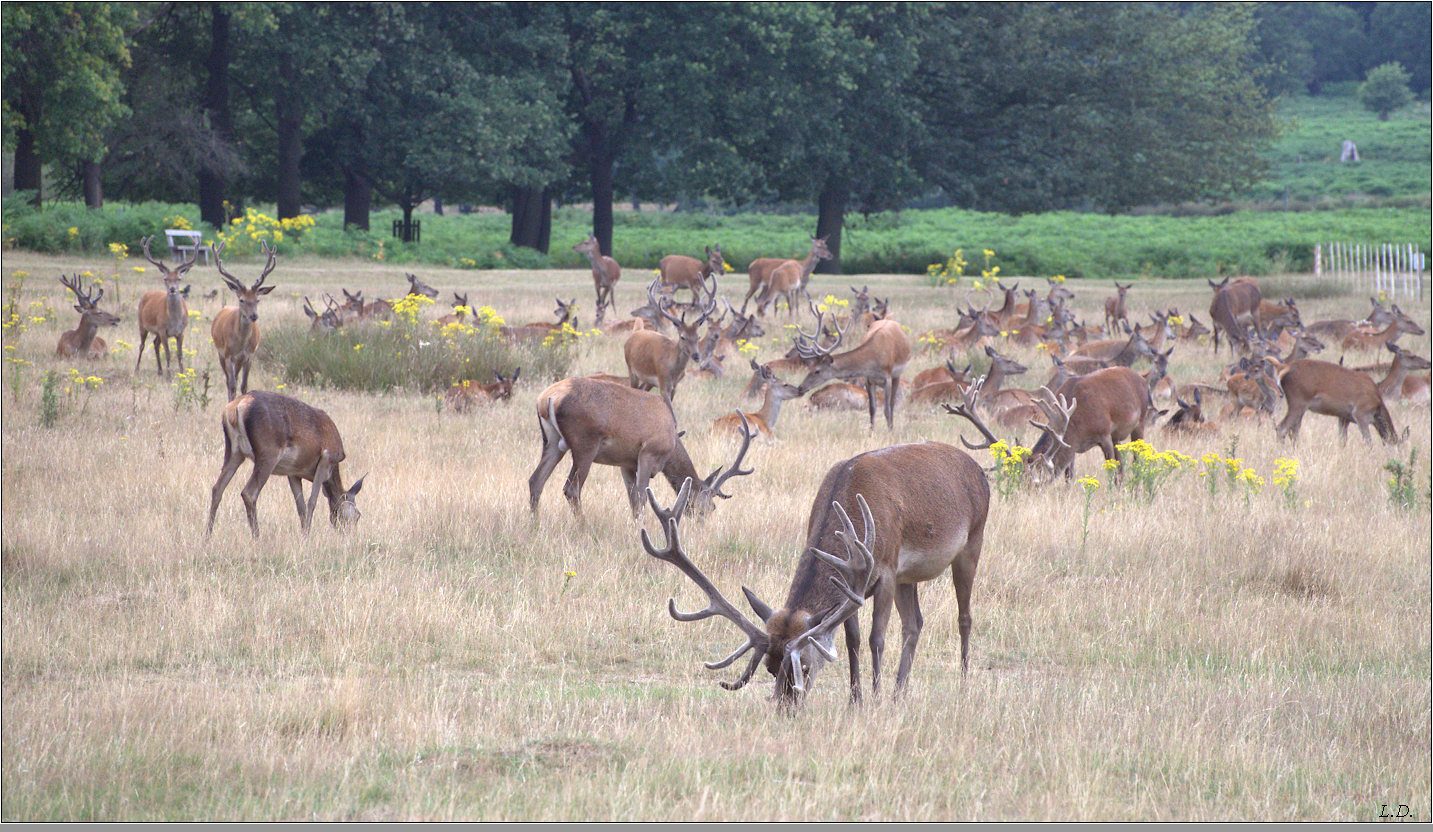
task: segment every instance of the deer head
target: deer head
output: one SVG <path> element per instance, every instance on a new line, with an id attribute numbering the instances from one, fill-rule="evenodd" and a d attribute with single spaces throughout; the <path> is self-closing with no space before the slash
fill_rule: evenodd
<path id="1" fill-rule="evenodd" d="M 258 321 L 257 305 L 261 297 L 273 291 L 274 286 L 263 286 L 265 280 L 276 266 L 277 250 L 266 241 L 261 241 L 261 248 L 267 258 L 267 262 L 257 280 L 249 288 L 227 272 L 222 262 L 221 255 L 226 245 L 222 240 L 214 246 L 213 250 L 216 268 L 230 290 L 236 293 L 240 317 L 251 323 Z"/>

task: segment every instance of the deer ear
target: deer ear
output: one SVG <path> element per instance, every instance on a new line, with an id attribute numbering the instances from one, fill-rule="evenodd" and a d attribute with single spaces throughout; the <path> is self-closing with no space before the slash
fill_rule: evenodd
<path id="1" fill-rule="evenodd" d="M 362 476 L 344 493 L 346 493 L 351 496 L 356 496 L 360 491 L 366 477 L 366 473 Z"/>
<path id="2" fill-rule="evenodd" d="M 514 372 L 511 380 L 514 384 L 517 381 L 521 371 L 521 367 L 518 367 Z"/>
<path id="3" fill-rule="evenodd" d="M 756 596 L 755 593 L 743 585 L 742 590 L 749 603 L 753 610 L 761 619 L 765 623 L 769 621 L 773 614 L 773 610 Z"/>
<path id="4" fill-rule="evenodd" d="M 266 286 L 258 290 L 258 294 L 262 295 L 266 295 L 275 289 L 276 287 L 272 285 Z"/>

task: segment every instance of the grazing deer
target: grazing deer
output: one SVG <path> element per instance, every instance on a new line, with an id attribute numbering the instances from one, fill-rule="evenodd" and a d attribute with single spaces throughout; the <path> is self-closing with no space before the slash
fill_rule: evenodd
<path id="1" fill-rule="evenodd" d="M 900 378 L 910 358 L 911 353 L 909 340 L 898 322 L 889 319 L 876 322 L 867 332 L 856 349 L 833 355 L 834 349 L 840 344 L 842 333 L 830 346 L 822 347 L 817 343 L 824 319 L 824 313 L 817 313 L 816 335 L 798 335 L 797 346 L 802 357 L 808 360 L 810 369 L 798 387 L 803 395 L 828 381 L 835 380 L 864 379 L 866 388 L 870 426 L 873 430 L 876 407 L 876 388 L 880 386 L 885 395 L 884 410 L 888 428 L 893 430 L 893 414 Z"/>
<path id="2" fill-rule="evenodd" d="M 308 531 L 320 489 L 328 499 L 331 523 L 336 527 L 350 527 L 361 518 L 354 499 L 362 488 L 363 476 L 348 489 L 343 488 L 340 465 L 346 459 L 341 437 L 331 418 L 323 411 L 292 398 L 272 392 L 253 391 L 227 403 L 220 417 L 226 445 L 221 473 L 212 490 L 206 535 L 212 535 L 216 512 L 227 485 L 245 459 L 253 461 L 253 471 L 241 494 L 253 536 L 258 538 L 257 497 L 271 476 L 287 476 L 305 535 Z M 308 500 L 304 500 L 302 483 L 306 479 L 314 484 Z"/>
<path id="3" fill-rule="evenodd" d="M 637 331 L 629 335 L 624 345 L 624 355 L 631 379 L 631 386 L 643 390 L 658 388 L 663 399 L 671 403 L 677 385 L 685 374 L 688 360 L 695 358 L 700 365 L 702 356 L 698 353 L 699 328 L 715 309 L 714 299 L 705 305 L 699 318 L 688 325 L 685 311 L 680 319 L 671 315 L 656 297 L 655 280 L 648 290 L 649 299 L 661 315 L 677 328 L 677 340 L 653 331 Z"/>
<path id="4" fill-rule="evenodd" d="M 1045 387 L 1034 401 L 1045 413 L 1046 421 L 1034 424 L 1043 434 L 1033 448 L 1027 464 L 1032 471 L 1049 478 L 1063 473 L 1067 480 L 1073 479 L 1073 464 L 1076 456 L 1096 447 L 1100 448 L 1106 460 L 1114 460 L 1123 465 L 1115 446 L 1131 439 L 1142 439 L 1146 422 L 1159 413 L 1155 411 L 1145 379 L 1128 367 L 1111 367 L 1071 380 L 1058 396 Z"/>
<path id="5" fill-rule="evenodd" d="M 819 261 L 831 259 L 832 255 L 826 245 L 826 239 L 813 236 L 810 239 L 811 249 L 807 257 L 800 260 L 775 258 L 762 258 L 752 261 L 748 268 L 750 287 L 742 306 L 755 294 L 757 301 L 757 315 L 765 315 L 769 303 L 775 313 L 775 297 L 779 294 L 785 298 L 788 308 L 788 315 L 794 315 L 793 301 L 797 295 L 804 295 L 811 275 Z"/>
<path id="6" fill-rule="evenodd" d="M 1279 380 L 1287 405 L 1286 415 L 1277 427 L 1276 433 L 1280 439 L 1287 438 L 1296 443 L 1302 419 L 1306 411 L 1331 416 L 1339 420 L 1340 445 L 1346 444 L 1348 424 L 1356 422 L 1365 440 L 1371 442 L 1369 428 L 1370 422 L 1387 445 L 1399 444 L 1408 436 L 1406 427 L 1402 439 L 1397 434 L 1390 414 L 1375 382 L 1367 374 L 1331 363 L 1314 359 L 1301 359 L 1291 363 Z"/>
<path id="7" fill-rule="evenodd" d="M 1261 294 L 1256 282 L 1250 278 L 1238 278 L 1231 283 L 1229 277 L 1218 283 L 1206 280 L 1215 293 L 1209 311 L 1212 322 L 1214 352 L 1218 352 L 1219 334 L 1222 329 L 1231 343 L 1231 349 L 1237 347 L 1240 352 L 1247 353 L 1250 349 L 1247 331 L 1250 324 L 1257 332 L 1260 328 L 1259 314 L 1261 301 Z"/>
<path id="8" fill-rule="evenodd" d="M 539 463 L 529 480 L 530 509 L 535 515 L 545 483 L 564 455 L 572 451 L 572 468 L 562 491 L 577 515 L 581 516 L 581 491 L 593 463 L 620 468 L 634 517 L 638 517 L 643 504 L 642 494 L 653 476 L 661 473 L 676 491 L 688 477 L 697 484 L 694 508 L 700 514 L 713 509 L 715 497 L 730 498 L 720 488 L 730 478 L 754 472 L 740 467 L 754 434 L 743 424 L 743 442 L 730 469 L 718 468 L 704 479 L 698 474 L 678 434 L 675 419 L 668 403 L 659 396 L 621 385 L 588 378 L 569 378 L 551 385 L 539 395 L 536 408 L 542 436 L 542 450 Z"/>
<path id="9" fill-rule="evenodd" d="M 799 389 L 794 385 L 777 378 L 771 370 L 749 359 L 750 365 L 765 387 L 763 405 L 757 412 L 743 414 L 739 412 L 722 416 L 714 420 L 713 431 L 735 432 L 743 429 L 741 422 L 742 416 L 769 443 L 774 441 L 774 429 L 783 402 L 801 397 Z"/>
<path id="10" fill-rule="evenodd" d="M 61 357 L 82 356 L 91 359 L 103 358 L 106 354 L 107 343 L 96 335 L 100 326 L 116 326 L 121 320 L 119 316 L 100 309 L 98 305 L 103 296 L 103 287 L 99 287 L 98 294 L 91 294 L 93 287 L 89 290 L 83 289 L 83 278 L 77 274 L 72 280 L 61 275 L 60 282 L 76 296 L 77 302 L 73 307 L 80 315 L 80 323 L 76 329 L 64 332 L 59 338 L 56 355 Z"/>
<path id="11" fill-rule="evenodd" d="M 941 442 L 899 445 L 864 453 L 836 464 L 824 476 L 808 519 L 806 540 L 782 608 L 773 610 L 748 588 L 742 591 L 762 624 L 756 624 L 730 603 L 682 549 L 678 531 L 690 487 L 685 483 L 672 507 L 663 511 L 649 491 L 647 496 L 664 527 L 665 545 L 658 549 L 644 528 L 639 536 L 647 554 L 676 566 L 706 594 L 710 602 L 704 610 L 682 613 L 670 599 L 668 613 L 679 622 L 719 615 L 733 622 L 747 641 L 722 660 L 705 664 L 710 669 L 722 669 L 752 650 L 743 672 L 734 682 L 720 682 L 727 691 L 743 688 L 763 661 L 775 680 L 774 698 L 783 705 L 797 705 L 811 687 L 818 670 L 838 658 L 833 644 L 838 627 L 843 631 L 849 667 L 850 699 L 860 700 L 860 630 L 856 614 L 867 596 L 873 599 L 870 637 L 872 691 L 878 693 L 886 632 L 893 606 L 900 614 L 902 644 L 894 688 L 900 692 L 908 679 L 924 621 L 918 603 L 918 583 L 935 579 L 949 570 L 957 596 L 962 676 L 968 673 L 972 591 L 990 502 L 990 488 L 981 467 L 965 452 Z M 862 520 L 859 535 L 846 507 L 857 507 Z M 839 543 L 847 554 L 844 558 L 831 555 Z"/>
<path id="12" fill-rule="evenodd" d="M 590 235 L 586 240 L 573 246 L 574 252 L 586 255 L 590 262 L 596 291 L 596 311 L 595 326 L 602 327 L 605 309 L 609 307 L 616 313 L 616 307 L 613 298 L 615 287 L 620 278 L 621 270 L 619 265 L 612 257 L 604 255 L 601 251 L 599 243 L 595 235 Z"/>
<path id="13" fill-rule="evenodd" d="M 1352 332 L 1345 337 L 1341 344 L 1342 350 L 1376 350 L 1392 344 L 1404 333 L 1415 335 L 1425 335 L 1425 330 L 1414 321 L 1395 304 L 1391 306 L 1392 318 L 1383 330 L 1369 333 L 1357 331 Z"/>
<path id="14" fill-rule="evenodd" d="M 454 291 L 454 298 L 452 306 L 454 312 L 436 318 L 436 325 L 441 327 L 456 323 L 462 324 L 471 310 L 467 294 L 460 294 Z"/>
<path id="15" fill-rule="evenodd" d="M 141 341 L 135 367 L 136 373 L 142 361 L 146 339 L 154 334 L 154 351 L 158 375 L 169 375 L 172 371 L 172 361 L 168 338 L 174 338 L 179 370 L 183 373 L 183 337 L 188 324 L 188 310 L 180 291 L 180 280 L 197 262 L 198 248 L 192 250 L 188 258 L 173 270 L 151 256 L 150 247 L 153 236 L 141 240 L 144 257 L 160 270 L 165 289 L 146 292 L 139 300 L 137 319 L 139 324 Z M 164 364 L 160 363 L 159 353 L 162 342 L 165 354 Z"/>
<path id="16" fill-rule="evenodd" d="M 706 247 L 706 262 L 684 255 L 666 255 L 659 262 L 660 282 L 674 288 L 686 288 L 692 292 L 694 304 L 705 289 L 706 281 L 710 279 L 715 283 L 715 277 L 724 273 L 724 261 L 720 245 L 713 247 Z"/>
<path id="17" fill-rule="evenodd" d="M 444 400 L 446 407 L 456 413 L 464 413 L 476 407 L 482 407 L 500 401 L 507 401 L 511 399 L 513 388 L 520 375 L 520 367 L 506 380 L 500 372 L 495 373 L 496 381 L 490 384 L 477 384 L 469 380 L 452 384 L 444 393 Z"/>
<path id="18" fill-rule="evenodd" d="M 424 296 L 432 300 L 436 300 L 438 296 L 438 291 L 429 285 L 421 281 L 412 274 L 404 274 L 409 283 L 408 294 Z"/>
<path id="19" fill-rule="evenodd" d="M 261 247 L 268 260 L 259 277 L 252 286 L 247 287 L 226 271 L 220 258 L 225 245 L 222 240 L 213 247 L 215 265 L 229 289 L 236 294 L 237 306 L 226 306 L 216 316 L 211 327 L 211 334 L 226 381 L 230 401 L 242 393 L 246 393 L 251 361 L 260 341 L 260 332 L 257 322 L 257 306 L 261 298 L 276 287 L 262 285 L 276 265 L 277 249 L 261 240 Z"/>

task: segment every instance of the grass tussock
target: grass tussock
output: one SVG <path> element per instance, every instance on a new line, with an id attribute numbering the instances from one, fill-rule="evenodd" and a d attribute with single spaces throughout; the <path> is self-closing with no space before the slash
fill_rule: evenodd
<path id="1" fill-rule="evenodd" d="M 320 518 L 304 538 L 285 482 L 269 481 L 258 501 L 260 537 L 251 539 L 238 494 L 249 466 L 228 487 L 210 539 L 203 529 L 222 452 L 218 401 L 179 400 L 147 355 L 136 372 L 132 312 L 108 340 L 117 353 L 83 369 L 104 382 L 92 390 L 59 389 L 55 425 L 40 427 L 40 373 L 73 368 L 52 352 L 66 321 L 38 322 L 4 342 L 23 364 L 4 364 L 0 555 L 1 817 L 6 820 L 892 820 L 1182 820 L 1255 819 L 1374 820 L 1382 805 L 1406 804 L 1422 820 L 1430 814 L 1428 409 L 1394 404 L 1394 424 L 1411 427 L 1416 511 L 1390 500 L 1385 464 L 1410 452 L 1352 439 L 1341 448 L 1333 419 L 1309 415 L 1296 447 L 1276 440 L 1271 421 L 1221 419 L 1218 436 L 1148 436 L 1153 452 L 1220 459 L 1163 475 L 1153 489 L 1114 481 L 1094 451 L 1077 459 L 1076 474 L 1100 485 L 1020 486 L 993 500 L 974 591 L 971 672 L 962 679 L 955 593 L 946 575 L 919 586 L 924 625 L 907 691 L 891 696 L 901 628 L 891 620 L 880 693 L 870 694 L 870 654 L 862 647 L 863 706 L 847 706 L 844 660 L 823 670 L 799 714 L 777 714 L 764 670 L 740 693 L 716 686 L 739 671 L 702 668 L 741 641 L 725 620 L 673 622 L 665 608 L 700 609 L 706 599 L 681 573 L 644 555 L 616 472 L 596 465 L 583 491 L 585 522 L 578 522 L 560 495 L 570 462 L 557 467 L 532 518 L 526 488 L 540 448 L 532 404 L 547 381 L 525 364 L 513 402 L 466 413 L 438 412 L 417 381 L 378 394 L 333 382 L 289 380 L 278 342 L 302 331 L 302 296 L 338 284 L 390 296 L 402 274 L 308 262 L 274 274 L 281 287 L 260 306 L 271 348 L 255 367 L 250 387 L 286 391 L 328 412 L 344 436 L 346 483 L 366 473 L 360 525 L 345 535 Z M 819 478 L 841 459 L 900 442 L 952 442 L 974 430 L 934 409 L 899 408 L 894 432 L 867 429 L 865 413 L 817 412 L 794 400 L 782 411 L 775 443 L 754 443 L 742 476 L 708 518 L 683 524 L 684 548 L 730 599 L 747 585 L 770 604 L 783 601 Z M 423 276 L 442 291 L 470 291 L 510 322 L 543 319 L 555 294 L 590 298 L 590 276 L 580 271 L 523 275 L 450 271 Z M 682 382 L 674 404 L 689 452 L 703 473 L 732 460 L 733 439 L 710 433 L 711 421 L 735 407 L 748 375 L 734 371 L 719 380 Z M 861 276 L 913 335 L 953 323 L 956 295 L 915 277 Z M 1210 291 L 1203 280 L 1139 282 L 1129 295 L 1131 318 L 1173 307 L 1203 315 Z M 561 373 L 621 372 L 621 338 L 579 340 Z M 1176 382 L 1216 379 L 1228 353 L 1181 343 L 1171 363 Z M 1365 292 L 1303 300 L 1304 320 L 1362 314 Z M 206 326 L 220 304 L 199 302 L 186 366 L 216 365 Z M 1032 370 L 1014 382 L 1029 389 L 1044 381 L 1050 362 L 1039 350 L 1000 346 Z M 48 278 L 84 264 L 20 256 L 5 265 Z M 1109 286 L 1076 285 L 1078 314 L 1098 320 Z M 59 288 L 33 279 L 21 300 L 62 308 Z M 779 325 L 756 343 L 760 360 L 780 355 L 789 337 Z M 640 304 L 641 286 L 619 284 L 619 309 Z M 918 351 L 907 375 L 943 361 Z M 1401 342 L 1426 356 L 1427 336 Z M 818 275 L 815 292 L 841 286 Z"/>

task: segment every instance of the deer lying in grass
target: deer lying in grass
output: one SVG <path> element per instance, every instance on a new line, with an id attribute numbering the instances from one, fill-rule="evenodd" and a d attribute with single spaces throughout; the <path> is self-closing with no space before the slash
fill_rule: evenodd
<path id="1" fill-rule="evenodd" d="M 215 266 L 230 290 L 236 293 L 237 306 L 227 306 L 217 314 L 211 326 L 211 337 L 218 353 L 220 365 L 225 375 L 228 396 L 231 401 L 242 393 L 246 393 L 251 361 L 260 341 L 257 306 L 261 298 L 276 287 L 262 285 L 276 265 L 277 249 L 261 240 L 261 247 L 268 260 L 253 286 L 247 287 L 226 271 L 220 259 L 225 243 L 221 240 L 213 249 Z"/>
<path id="2" fill-rule="evenodd" d="M 706 261 L 683 255 L 666 255 L 659 262 L 660 283 L 676 288 L 685 288 L 691 291 L 695 304 L 706 287 L 706 281 L 711 280 L 715 290 L 715 277 L 724 273 L 724 261 L 720 245 L 706 248 Z"/>
<path id="3" fill-rule="evenodd" d="M 467 294 L 460 294 L 454 291 L 453 296 L 452 313 L 441 316 L 436 320 L 437 325 L 442 326 L 457 323 L 463 323 L 472 310 Z"/>
<path id="4" fill-rule="evenodd" d="M 407 294 L 414 295 L 420 295 L 436 301 L 439 292 L 434 288 L 418 279 L 414 274 L 404 274 L 409 283 L 409 289 Z"/>
<path id="5" fill-rule="evenodd" d="M 603 327 L 605 309 L 610 307 L 615 315 L 616 307 L 613 298 L 615 287 L 620 278 L 621 270 L 619 265 L 613 258 L 602 253 L 597 238 L 590 234 L 586 240 L 573 246 L 573 251 L 587 256 L 591 266 L 596 294 L 595 326 L 599 328 Z"/>
<path id="6" fill-rule="evenodd" d="M 74 308 L 80 315 L 80 323 L 76 329 L 64 332 L 59 338 L 56 355 L 61 357 L 80 356 L 90 359 L 100 359 L 106 355 L 107 343 L 96 334 L 100 326 L 115 326 L 121 321 L 120 317 L 99 308 L 104 291 L 100 286 L 97 294 L 92 294 L 93 286 L 88 290 L 83 289 L 83 278 L 77 274 L 72 280 L 61 275 L 60 282 L 76 296 Z"/>
<path id="7" fill-rule="evenodd" d="M 1430 360 L 1405 351 L 1390 342 L 1385 348 L 1395 356 L 1386 376 L 1376 384 L 1381 396 L 1385 402 L 1397 401 L 1405 397 L 1407 388 L 1406 383 L 1410 378 L 1409 374 L 1413 371 L 1430 369 Z M 1424 389 L 1426 393 L 1426 383 Z"/>
<path id="8" fill-rule="evenodd" d="M 678 434 L 670 405 L 657 395 L 596 379 L 570 378 L 551 385 L 539 395 L 536 408 L 542 436 L 542 450 L 538 466 L 529 479 L 530 510 L 536 515 L 544 485 L 563 456 L 571 450 L 573 461 L 563 492 L 577 516 L 582 516 L 581 491 L 593 464 L 618 466 L 625 482 L 633 516 L 638 518 L 643 502 L 642 495 L 652 477 L 661 474 L 678 491 L 687 478 L 697 483 L 694 508 L 700 514 L 712 510 L 716 497 L 729 498 L 720 488 L 731 477 L 754 473 L 740 467 L 754 434 L 743 421 L 743 442 L 731 467 L 724 472 L 720 466 L 704 479 L 698 474 Z"/>
<path id="9" fill-rule="evenodd" d="M 1395 304 L 1391 306 L 1392 318 L 1383 330 L 1374 332 L 1355 331 L 1346 336 L 1340 345 L 1344 351 L 1357 350 L 1375 350 L 1393 344 L 1401 334 L 1424 335 L 1426 331 L 1414 321 Z"/>
<path id="10" fill-rule="evenodd" d="M 1369 316 L 1363 321 L 1353 321 L 1345 319 L 1332 319 L 1315 322 L 1306 328 L 1309 333 L 1328 342 L 1341 344 L 1352 333 L 1362 330 L 1373 332 L 1380 330 L 1392 323 L 1394 316 L 1390 309 L 1382 305 L 1376 297 L 1370 297 L 1372 308 Z"/>
<path id="11" fill-rule="evenodd" d="M 1195 388 L 1192 403 L 1184 401 L 1176 393 L 1175 400 L 1177 409 L 1161 429 L 1161 433 L 1166 436 L 1177 435 L 1219 435 L 1219 425 L 1207 421 L 1202 410 L 1202 399 L 1200 390 Z"/>
<path id="12" fill-rule="evenodd" d="M 349 528 L 361 518 L 355 500 L 363 484 L 363 476 L 346 490 L 343 486 L 339 465 L 346 459 L 340 434 L 328 414 L 290 397 L 263 391 L 245 394 L 225 405 L 221 418 L 225 444 L 224 458 L 220 476 L 213 487 L 206 536 L 211 535 L 218 506 L 228 483 L 244 460 L 253 461 L 253 471 L 241 494 L 253 537 L 258 537 L 256 499 L 271 475 L 288 477 L 303 531 L 307 535 L 320 489 L 328 499 L 331 525 Z M 305 479 L 314 483 L 309 499 L 304 501 L 302 483 Z"/>
<path id="13" fill-rule="evenodd" d="M 1250 278 L 1239 278 L 1231 283 L 1229 277 L 1217 284 L 1211 280 L 1207 281 L 1215 293 L 1209 311 L 1212 320 L 1214 352 L 1218 352 L 1220 330 L 1225 333 L 1232 346 L 1245 353 L 1249 351 L 1248 327 L 1252 326 L 1257 331 L 1261 330 L 1259 315 L 1261 300 L 1261 294 L 1256 282 Z"/>
<path id="14" fill-rule="evenodd" d="M 478 384 L 468 380 L 451 385 L 444 393 L 444 402 L 446 407 L 456 413 L 465 413 L 477 407 L 483 407 L 496 402 L 510 400 L 513 392 L 513 388 L 520 375 L 521 367 L 514 371 L 512 376 L 505 379 L 500 372 L 495 373 L 496 381 L 490 384 Z"/>
<path id="15" fill-rule="evenodd" d="M 1340 445 L 1346 445 L 1348 424 L 1356 422 L 1365 440 L 1371 442 L 1369 428 L 1370 422 L 1386 445 L 1400 444 L 1407 436 L 1407 428 L 1401 438 L 1397 434 L 1390 414 L 1375 382 L 1367 374 L 1331 363 L 1314 359 L 1301 359 L 1291 363 L 1279 380 L 1287 405 L 1286 415 L 1277 427 L 1277 437 L 1296 443 L 1303 415 L 1308 411 L 1338 418 Z"/>
<path id="16" fill-rule="evenodd" d="M 1156 353 L 1152 345 L 1145 337 L 1140 329 L 1135 329 L 1127 339 L 1111 339 L 1089 342 L 1081 346 L 1065 359 L 1075 373 L 1085 373 L 1111 366 L 1131 367 L 1140 357 L 1152 359 Z"/>
<path id="17" fill-rule="evenodd" d="M 939 442 L 899 445 L 861 454 L 834 465 L 823 478 L 808 519 L 806 539 L 783 607 L 774 610 L 749 589 L 742 590 L 762 625 L 752 622 L 722 594 L 681 548 L 679 526 L 691 486 L 685 483 L 671 509 L 663 510 L 648 490 L 648 498 L 664 528 L 665 544 L 658 549 L 644 528 L 639 536 L 647 554 L 676 566 L 708 596 L 708 607 L 697 612 L 680 612 L 671 599 L 667 611 L 677 621 L 694 621 L 720 614 L 744 634 L 746 641 L 723 660 L 705 663 L 709 669 L 725 668 L 751 650 L 744 672 L 734 682 L 720 682 L 723 689 L 736 690 L 747 684 L 762 661 L 775 679 L 774 698 L 782 705 L 797 705 L 809 691 L 820 668 L 837 658 L 834 641 L 838 627 L 843 631 L 849 667 L 849 689 L 852 700 L 860 699 L 860 629 L 856 614 L 867 596 L 873 599 L 870 637 L 872 692 L 878 692 L 887 628 L 893 606 L 901 617 L 902 646 L 894 687 L 899 692 L 907 682 L 923 623 L 918 600 L 918 585 L 950 571 L 958 605 L 962 676 L 968 671 L 972 593 L 990 501 L 989 485 L 979 465 L 966 452 Z M 859 534 L 845 507 L 856 507 L 862 519 Z M 844 558 L 830 554 L 839 544 L 847 552 Z"/>
<path id="18" fill-rule="evenodd" d="M 157 375 L 171 375 L 173 362 L 168 340 L 173 337 L 180 372 L 184 372 L 183 357 L 183 337 L 188 324 L 188 308 L 180 293 L 180 280 L 195 265 L 198 252 L 197 248 L 191 251 L 188 259 L 171 270 L 163 263 L 154 259 L 150 253 L 151 236 L 141 240 L 144 257 L 161 272 L 164 289 L 146 292 L 139 300 L 137 317 L 140 329 L 140 342 L 135 368 L 136 373 L 142 361 L 146 340 L 153 333 Z M 165 353 L 164 364 L 160 363 L 159 353 L 161 342 Z"/>
<path id="19" fill-rule="evenodd" d="M 888 429 L 893 429 L 893 414 L 900 378 L 910 358 L 910 343 L 899 323 L 892 320 L 877 321 L 867 332 L 857 348 L 838 354 L 832 353 L 840 343 L 841 337 L 825 348 L 817 342 L 825 315 L 817 312 L 816 335 L 801 334 L 796 344 L 803 358 L 807 359 L 810 369 L 798 387 L 803 395 L 828 381 L 861 379 L 865 381 L 870 426 L 873 430 L 876 407 L 875 395 L 878 385 L 885 396 L 884 409 Z"/>
<path id="20" fill-rule="evenodd" d="M 518 326 L 499 326 L 499 334 L 511 343 L 540 343 L 555 332 L 560 332 L 566 325 L 579 326 L 575 317 L 576 305 L 576 297 L 566 303 L 559 297 L 555 299 L 557 306 L 553 314 L 559 319 L 555 322 L 532 322 Z"/>
<path id="21" fill-rule="evenodd" d="M 799 389 L 794 385 L 777 378 L 770 369 L 749 359 L 752 369 L 764 384 L 764 400 L 761 408 L 756 412 L 743 414 L 739 412 L 722 416 L 714 420 L 713 431 L 735 432 L 743 430 L 742 420 L 750 424 L 769 443 L 774 441 L 774 430 L 783 402 L 801 397 Z"/>
<path id="22" fill-rule="evenodd" d="M 670 404 L 673 398 L 675 389 L 685 374 L 688 361 L 694 358 L 701 364 L 699 349 L 699 329 L 715 309 L 715 286 L 714 281 L 708 303 L 702 307 L 701 314 L 694 322 L 687 323 L 685 310 L 680 319 L 670 314 L 656 297 L 655 281 L 648 289 L 649 301 L 659 309 L 659 313 L 676 327 L 678 336 L 676 340 L 656 332 L 643 330 L 631 333 L 624 344 L 624 355 L 631 379 L 631 386 L 643 390 L 658 389 L 662 398 Z"/>
<path id="23" fill-rule="evenodd" d="M 794 300 L 799 295 L 804 296 L 810 277 L 820 260 L 831 259 L 832 255 L 826 245 L 826 238 L 811 236 L 810 241 L 811 250 L 804 259 L 760 258 L 751 262 L 748 268 L 750 287 L 742 306 L 755 294 L 757 302 L 756 315 L 764 316 L 770 304 L 774 315 L 776 295 L 780 295 L 785 298 L 788 308 L 788 316 L 794 316 Z"/>
<path id="24" fill-rule="evenodd" d="M 393 315 L 392 305 L 389 301 L 382 299 L 369 303 L 364 302 L 362 291 L 351 293 L 347 290 L 343 289 L 346 300 L 345 304 L 341 307 L 344 316 L 351 320 L 391 320 Z"/>
<path id="25" fill-rule="evenodd" d="M 1272 368 L 1264 359 L 1241 358 L 1235 372 L 1230 373 L 1226 380 L 1226 385 L 1232 401 L 1221 410 L 1220 415 L 1222 419 L 1253 417 L 1261 423 L 1265 413 L 1272 416 L 1279 395 L 1273 379 Z"/>
<path id="26" fill-rule="evenodd" d="M 331 296 L 326 295 L 326 310 L 322 313 L 317 313 L 308 297 L 304 295 L 304 313 L 311 320 L 310 331 L 328 334 L 334 332 L 343 326 L 342 309 Z"/>

